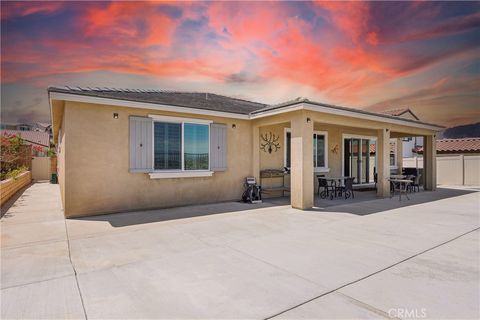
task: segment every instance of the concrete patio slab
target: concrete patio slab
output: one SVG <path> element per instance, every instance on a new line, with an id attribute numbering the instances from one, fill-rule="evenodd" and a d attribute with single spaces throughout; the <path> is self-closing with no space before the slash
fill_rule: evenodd
<path id="1" fill-rule="evenodd" d="M 70 246 L 72 254 L 72 260 L 78 273 L 84 273 L 96 270 L 119 266 L 135 262 L 154 259 L 164 256 L 169 256 L 177 253 L 197 251 L 208 246 L 191 235 L 189 235 L 178 231 L 168 226 L 163 226 L 160 228 L 150 228 L 142 230 L 135 230 L 118 233 L 112 233 L 70 240 Z"/>
<path id="2" fill-rule="evenodd" d="M 1 288 L 6 288 L 50 279 L 69 275 L 73 275 L 73 270 L 68 255 L 68 249 L 66 241 L 59 241 L 38 245 L 30 245 L 17 248 L 2 248 L 1 255 Z"/>
<path id="3" fill-rule="evenodd" d="M 80 275 L 79 279 L 89 317 L 94 318 L 177 318 L 187 319 L 198 318 L 204 319 L 221 318 L 231 318 L 258 319 L 280 311 L 287 306 L 293 306 L 313 296 L 326 292 L 327 290 L 295 275 L 237 252 L 223 248 L 210 248 L 188 253 L 173 255 L 162 258 Z"/>
<path id="4" fill-rule="evenodd" d="M 85 317 L 76 282 L 74 276 L 69 276 L 46 281 L 36 282 L 27 285 L 14 287 L 1 290 L 1 319 L 84 319 Z"/>
<path id="5" fill-rule="evenodd" d="M 341 235 L 324 234 L 321 227 L 316 230 L 296 230 L 270 236 L 261 237 L 242 242 L 232 244 L 231 247 L 261 260 L 308 279 L 313 282 L 331 289 L 339 287 L 394 263 L 408 257 L 409 253 L 399 250 L 395 250 L 386 246 L 366 243 L 359 239 L 353 242 L 349 240 L 343 240 Z M 324 229 L 335 228 L 332 223 Z"/>
<path id="6" fill-rule="evenodd" d="M 385 312 L 376 309 L 357 300 L 353 299 L 338 292 L 334 292 L 300 306 L 275 317 L 272 319 L 354 319 L 392 319 Z"/>
<path id="7" fill-rule="evenodd" d="M 480 294 L 479 286 L 480 282 L 480 268 L 479 264 L 480 254 L 479 240 L 480 234 L 476 231 L 421 255 L 362 281 L 341 289 L 340 292 L 380 309 L 394 314 L 398 310 L 415 310 L 419 315 L 423 311 L 428 318 L 437 319 L 443 318 L 458 319 L 477 319 L 480 314 L 479 308 Z"/>
<path id="8" fill-rule="evenodd" d="M 53 241 L 61 241 L 66 239 L 65 230 L 65 221 L 49 221 L 47 222 L 38 222 L 15 224 L 9 225 L 8 227 L 2 225 L 1 244 L 2 249 L 7 248 L 19 247 L 27 245 L 32 245 L 46 243 Z"/>

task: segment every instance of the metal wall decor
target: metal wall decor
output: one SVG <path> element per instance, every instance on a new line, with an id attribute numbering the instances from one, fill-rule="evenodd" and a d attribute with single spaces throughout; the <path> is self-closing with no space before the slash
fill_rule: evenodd
<path id="1" fill-rule="evenodd" d="M 277 136 L 271 132 L 270 132 L 263 135 L 262 133 L 260 136 L 263 141 L 261 144 L 260 148 L 265 152 L 266 152 L 270 153 L 275 152 L 279 149 L 280 149 L 279 136 Z"/>
<path id="2" fill-rule="evenodd" d="M 332 153 L 337 154 L 339 150 L 339 147 L 337 143 L 331 150 Z"/>

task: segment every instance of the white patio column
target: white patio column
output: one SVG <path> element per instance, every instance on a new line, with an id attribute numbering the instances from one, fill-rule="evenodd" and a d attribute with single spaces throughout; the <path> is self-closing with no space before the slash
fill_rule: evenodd
<path id="1" fill-rule="evenodd" d="M 423 136 L 423 173 L 424 189 L 434 191 L 436 190 L 436 143 L 435 135 Z"/>
<path id="2" fill-rule="evenodd" d="M 314 191 L 313 158 L 313 121 L 307 115 L 305 111 L 299 111 L 291 121 L 291 204 L 293 208 L 302 209 L 309 209 L 313 207 L 314 203 Z"/>
<path id="3" fill-rule="evenodd" d="M 396 155 L 397 153 L 396 160 L 396 165 L 400 174 L 402 173 L 403 165 L 403 142 L 402 138 L 398 138 L 396 144 Z"/>
<path id="4" fill-rule="evenodd" d="M 390 197 L 390 184 L 388 180 L 390 177 L 390 138 L 390 129 L 385 128 L 378 130 L 377 135 L 377 145 L 376 149 L 377 163 L 377 197 Z"/>

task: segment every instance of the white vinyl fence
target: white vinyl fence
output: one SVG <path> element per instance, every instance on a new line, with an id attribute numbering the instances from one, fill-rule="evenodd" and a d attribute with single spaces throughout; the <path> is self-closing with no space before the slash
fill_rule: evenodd
<path id="1" fill-rule="evenodd" d="M 480 186 L 480 155 L 470 155 L 456 154 L 454 155 L 437 155 L 437 183 L 440 185 L 455 185 Z M 412 158 L 403 158 L 403 167 L 419 168 L 423 168 L 423 157 L 416 157 Z"/>
<path id="2" fill-rule="evenodd" d="M 36 181 L 43 180 L 50 180 L 51 173 L 50 164 L 50 157 L 33 157 L 32 160 L 32 179 Z"/>

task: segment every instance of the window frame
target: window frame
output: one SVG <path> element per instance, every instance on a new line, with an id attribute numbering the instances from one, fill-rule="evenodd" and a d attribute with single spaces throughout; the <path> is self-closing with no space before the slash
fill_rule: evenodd
<path id="1" fill-rule="evenodd" d="M 391 138 L 389 142 L 389 146 L 390 148 L 390 144 L 394 143 L 394 151 L 392 154 L 391 152 L 389 147 L 389 160 L 390 169 L 398 169 L 397 161 L 398 159 L 398 151 L 397 146 L 398 148 L 397 142 L 398 144 L 398 139 L 394 138 Z M 394 165 L 390 165 L 390 155 L 394 154 Z"/>
<path id="2" fill-rule="evenodd" d="M 214 122 L 211 120 L 177 117 L 153 115 L 148 116 L 153 119 L 152 138 L 152 159 L 153 169 L 151 177 L 161 177 L 157 174 L 166 174 L 165 177 L 176 177 L 189 176 L 187 175 L 192 172 L 191 176 L 205 176 L 201 173 L 211 173 L 211 145 L 210 137 L 211 131 L 210 124 Z M 174 123 L 181 124 L 181 169 L 155 169 L 155 122 L 168 123 Z M 184 145 L 185 140 L 184 127 L 185 123 L 201 125 L 207 125 L 208 129 L 208 169 L 189 170 L 185 170 Z"/>
<path id="3" fill-rule="evenodd" d="M 314 172 L 329 172 L 330 170 L 328 164 L 329 149 L 328 148 L 328 131 L 321 131 L 313 130 L 313 135 L 320 135 L 324 136 L 325 151 L 324 156 L 324 162 L 325 166 L 319 167 L 315 167 L 315 164 L 314 167 Z M 287 167 L 287 133 L 291 133 L 291 128 L 286 127 L 284 130 L 284 167 L 290 169 L 290 167 Z M 312 139 L 315 139 L 314 138 L 312 135 Z"/>

